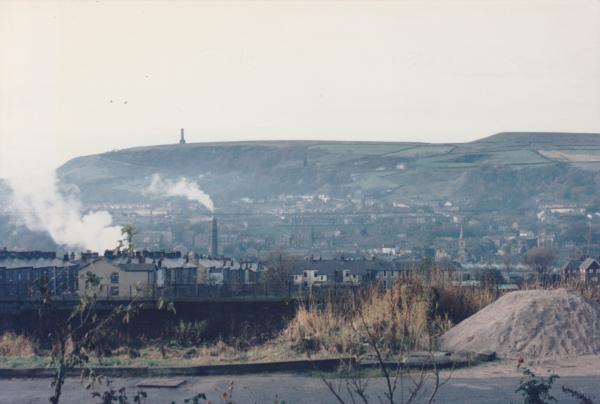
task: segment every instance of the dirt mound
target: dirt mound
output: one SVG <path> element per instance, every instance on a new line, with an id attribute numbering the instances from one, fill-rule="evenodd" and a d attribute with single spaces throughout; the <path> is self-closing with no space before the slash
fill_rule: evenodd
<path id="1" fill-rule="evenodd" d="M 440 337 L 438 342 L 441 349 L 451 351 L 472 351 L 493 350 L 501 357 L 515 357 L 521 355 L 529 357 L 548 357 L 575 356 L 600 353 L 600 305 L 583 297 L 576 292 L 563 289 L 556 290 L 537 290 L 510 292 L 477 313 L 458 324 Z"/>

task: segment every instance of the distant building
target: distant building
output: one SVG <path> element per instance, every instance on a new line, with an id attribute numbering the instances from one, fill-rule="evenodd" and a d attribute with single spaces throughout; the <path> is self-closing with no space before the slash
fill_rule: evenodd
<path id="1" fill-rule="evenodd" d="M 184 135 L 184 130 L 182 127 L 180 130 L 180 137 L 179 144 L 184 144 L 186 143 Z"/>
<path id="2" fill-rule="evenodd" d="M 600 261 L 592 257 L 582 258 L 574 260 L 570 260 L 561 267 L 561 276 L 563 280 L 577 280 L 588 283 L 600 283 Z"/>
<path id="3" fill-rule="evenodd" d="M 190 261 L 188 253 L 183 257 L 179 254 L 171 258 L 167 257 L 162 257 L 155 261 L 157 266 L 156 281 L 157 287 L 180 288 L 184 288 L 197 285 L 198 269 L 197 265 Z"/>
<path id="4" fill-rule="evenodd" d="M 410 275 L 414 263 L 377 260 L 350 260 L 346 259 L 326 260 L 315 260 L 311 259 L 294 263 L 290 271 L 291 280 L 294 287 L 303 289 L 308 288 L 328 286 L 358 286 L 364 283 L 375 283 L 382 287 L 391 287 L 397 280 L 405 278 Z"/>
<path id="5" fill-rule="evenodd" d="M 63 259 L 56 258 L 56 252 L 28 251 L 9 251 L 3 248 L 0 252 L 0 298 L 21 299 L 36 298 L 45 295 L 53 296 L 64 295 L 76 295 L 78 287 L 78 276 L 79 262 L 75 260 L 74 255 L 65 254 Z"/>
<path id="6" fill-rule="evenodd" d="M 578 280 L 580 275 L 579 267 L 582 263 L 582 259 L 572 259 L 563 265 L 561 269 L 561 276 L 563 280 Z"/>
<path id="7" fill-rule="evenodd" d="M 303 288 L 311 288 L 315 286 L 320 286 L 325 285 L 328 281 L 328 275 L 319 273 L 321 272 L 317 269 L 306 269 L 302 271 L 302 275 L 292 275 L 292 279 L 295 286 L 299 286 Z"/>
<path id="8" fill-rule="evenodd" d="M 600 264 L 597 259 L 591 258 L 586 258 L 581 264 L 579 268 L 580 274 L 580 279 L 587 283 L 598 283 L 600 280 Z"/>
<path id="9" fill-rule="evenodd" d="M 252 263 L 245 261 L 237 261 L 231 258 L 218 259 L 210 258 L 200 258 L 197 263 L 198 269 L 198 284 L 234 286 L 239 285 L 252 285 L 258 283 L 262 274 L 266 268 L 260 263 Z"/>
<path id="10" fill-rule="evenodd" d="M 85 273 L 90 272 L 100 278 L 100 285 L 98 290 L 88 292 L 92 293 L 96 293 L 99 299 L 128 299 L 137 296 L 151 297 L 153 294 L 156 276 L 156 265 L 152 263 L 147 263 L 144 258 L 136 257 L 132 258 L 124 255 L 116 257 L 106 257 L 98 258 L 82 266 L 80 270 L 81 275 L 79 278 L 79 294 L 83 296 L 86 292 L 85 287 L 86 278 Z"/>
<path id="11" fill-rule="evenodd" d="M 230 258 L 197 257 L 193 254 L 183 254 L 178 251 L 137 251 L 131 256 L 123 252 L 108 250 L 104 252 L 104 256 L 91 252 L 83 252 L 76 258 L 75 254 L 65 254 L 62 259 L 57 258 L 54 252 L 0 250 L 0 300 L 24 300 L 39 299 L 44 296 L 71 296 L 76 298 L 85 294 L 95 294 L 99 300 L 128 300 L 136 296 L 151 299 L 162 296 L 185 297 L 202 296 L 208 286 L 224 287 L 230 291 L 258 284 L 261 280 L 261 276 L 266 269 L 262 263 Z M 86 282 L 88 272 L 99 278 L 99 284 L 86 291 Z M 349 275 L 344 275 L 347 281 L 352 281 L 353 277 Z"/>

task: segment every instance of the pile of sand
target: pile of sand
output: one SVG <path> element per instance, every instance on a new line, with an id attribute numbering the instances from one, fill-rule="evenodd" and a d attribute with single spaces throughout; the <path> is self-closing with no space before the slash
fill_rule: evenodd
<path id="1" fill-rule="evenodd" d="M 440 337 L 438 341 L 440 349 L 451 351 L 473 351 L 494 350 L 498 356 L 513 358 L 521 355 L 532 358 L 587 355 L 600 353 L 600 305 L 583 297 L 576 292 L 563 289 L 556 290 L 536 290 L 512 292 L 505 295 L 492 304 L 458 324 Z"/>

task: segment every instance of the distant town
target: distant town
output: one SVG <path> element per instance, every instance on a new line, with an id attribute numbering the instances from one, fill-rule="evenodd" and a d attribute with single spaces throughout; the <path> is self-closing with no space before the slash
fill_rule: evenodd
<path id="1" fill-rule="evenodd" d="M 586 217 L 586 210 L 572 206 L 545 205 L 535 217 L 544 223 L 524 222 L 525 227 L 506 218 L 487 217 L 487 227 L 473 217 L 464 224 L 456 218 L 461 210 L 449 201 L 435 208 L 396 206 L 392 213 L 384 213 L 362 201 L 359 210 L 367 209 L 370 214 L 337 215 L 324 209 L 322 214 L 292 215 L 317 204 L 341 206 L 343 201 L 334 202 L 323 195 L 314 199 L 302 198 L 289 205 L 297 208 L 284 212 L 272 226 L 280 232 L 279 236 L 248 235 L 248 220 L 237 234 L 232 222 L 223 225 L 214 216 L 205 234 L 193 234 L 188 230 L 175 237 L 172 230 L 147 230 L 157 218 L 166 219 L 176 214 L 172 206 L 156 214 L 151 207 L 113 206 L 113 213 L 117 211 L 140 224 L 142 230 L 135 235 L 137 250 L 128 251 L 119 249 L 96 252 L 15 251 L 4 248 L 0 250 L 0 299 L 9 301 L 32 300 L 46 295 L 64 298 L 77 297 L 85 293 L 84 274 L 91 273 L 101 278 L 100 299 L 124 300 L 139 296 L 146 298 L 197 299 L 250 295 L 288 297 L 299 292 L 331 287 L 356 287 L 373 285 L 384 288 L 392 287 L 397 280 L 419 276 L 463 287 L 491 287 L 507 290 L 517 289 L 525 282 L 538 281 L 541 271 L 548 281 L 598 283 L 600 279 L 600 260 L 583 253 L 591 244 L 579 248 L 573 240 L 557 241 L 555 231 L 559 224 Z M 390 228 L 422 229 L 433 226 L 457 233 L 454 238 L 439 231 L 429 239 L 402 234 L 388 235 Z M 241 247 L 234 243 L 241 238 L 243 253 L 236 257 L 220 253 L 219 246 L 235 251 Z M 177 241 L 196 247 L 198 252 L 181 245 L 172 249 L 165 249 Z M 397 239 L 396 243 L 384 243 L 389 239 Z M 478 237 L 485 230 L 493 233 Z M 361 239 L 364 244 L 361 248 L 356 241 Z"/>
<path id="2" fill-rule="evenodd" d="M 86 211 L 106 211 L 117 225 L 135 225 L 135 250 L 79 251 L 67 248 L 43 232 L 32 231 L 10 218 L 14 208 L 8 201 L 0 211 L 0 234 L 4 234 L 4 249 L 0 251 L 0 297 L 9 298 L 30 298 L 33 284 L 46 283 L 45 291 L 58 296 L 82 293 L 81 274 L 89 272 L 99 275 L 105 284 L 102 298 L 123 298 L 142 293 L 145 297 L 175 296 L 179 298 L 234 294 L 290 295 L 306 289 L 373 284 L 389 288 L 396 280 L 416 274 L 472 287 L 484 285 L 511 290 L 535 279 L 598 282 L 598 261 L 591 257 L 600 250 L 600 205 L 594 193 L 587 194 L 578 184 L 595 181 L 594 172 L 580 167 L 595 168 L 593 155 L 600 147 L 597 136 L 586 134 L 498 134 L 470 144 L 451 145 L 360 143 L 279 142 L 215 144 L 188 144 L 182 128 L 177 144 L 117 151 L 99 155 L 100 163 L 89 157 L 74 160 L 59 169 L 62 179 L 79 185 Z M 111 163 L 125 185 L 113 185 L 114 181 L 97 181 L 91 173 L 104 176 L 101 166 Z M 588 155 L 567 153 L 588 142 L 598 147 L 586 146 Z M 214 200 L 189 178 L 195 177 L 206 185 Z M 163 169 L 176 170 L 164 179 L 155 172 Z M 269 165 L 268 152 L 281 168 L 275 171 Z M 564 149 L 558 162 L 554 149 Z"/>

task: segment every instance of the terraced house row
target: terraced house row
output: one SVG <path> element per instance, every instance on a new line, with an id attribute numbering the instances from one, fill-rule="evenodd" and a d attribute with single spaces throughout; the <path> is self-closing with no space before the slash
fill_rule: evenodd
<path id="1" fill-rule="evenodd" d="M 173 290 L 182 294 L 188 293 L 192 290 L 197 293 L 199 285 L 208 285 L 221 287 L 256 284 L 265 268 L 261 264 L 241 262 L 234 259 L 218 259 L 203 257 L 198 258 L 176 252 L 141 251 L 132 256 L 107 250 L 102 257 L 97 253 L 90 252 L 65 254 L 62 258 L 58 258 L 55 252 L 31 251 L 14 251 L 0 250 L 0 300 L 38 299 L 44 296 L 77 297 L 86 293 L 85 276 L 88 272 L 98 276 L 100 280 L 100 287 L 87 291 L 96 294 L 101 298 L 114 299 L 123 299 L 135 296 L 152 297 L 166 290 Z"/>
<path id="2" fill-rule="evenodd" d="M 398 280 L 411 275 L 417 263 L 385 260 L 349 259 L 296 259 L 284 268 L 283 277 L 267 277 L 267 265 L 260 262 L 241 261 L 231 258 L 198 257 L 193 254 L 184 255 L 179 252 L 149 251 L 139 251 L 132 255 L 120 252 L 106 251 L 102 256 L 95 252 L 71 253 L 58 258 L 55 252 L 0 250 L 0 300 L 33 300 L 48 296 L 74 299 L 86 293 L 94 293 L 101 299 L 125 300 L 134 297 L 154 298 L 158 297 L 181 298 L 205 297 L 229 294 L 288 293 L 327 287 L 354 287 L 373 282 L 383 287 L 390 287 Z M 95 275 L 99 280 L 99 286 L 86 290 L 87 273 Z"/>

